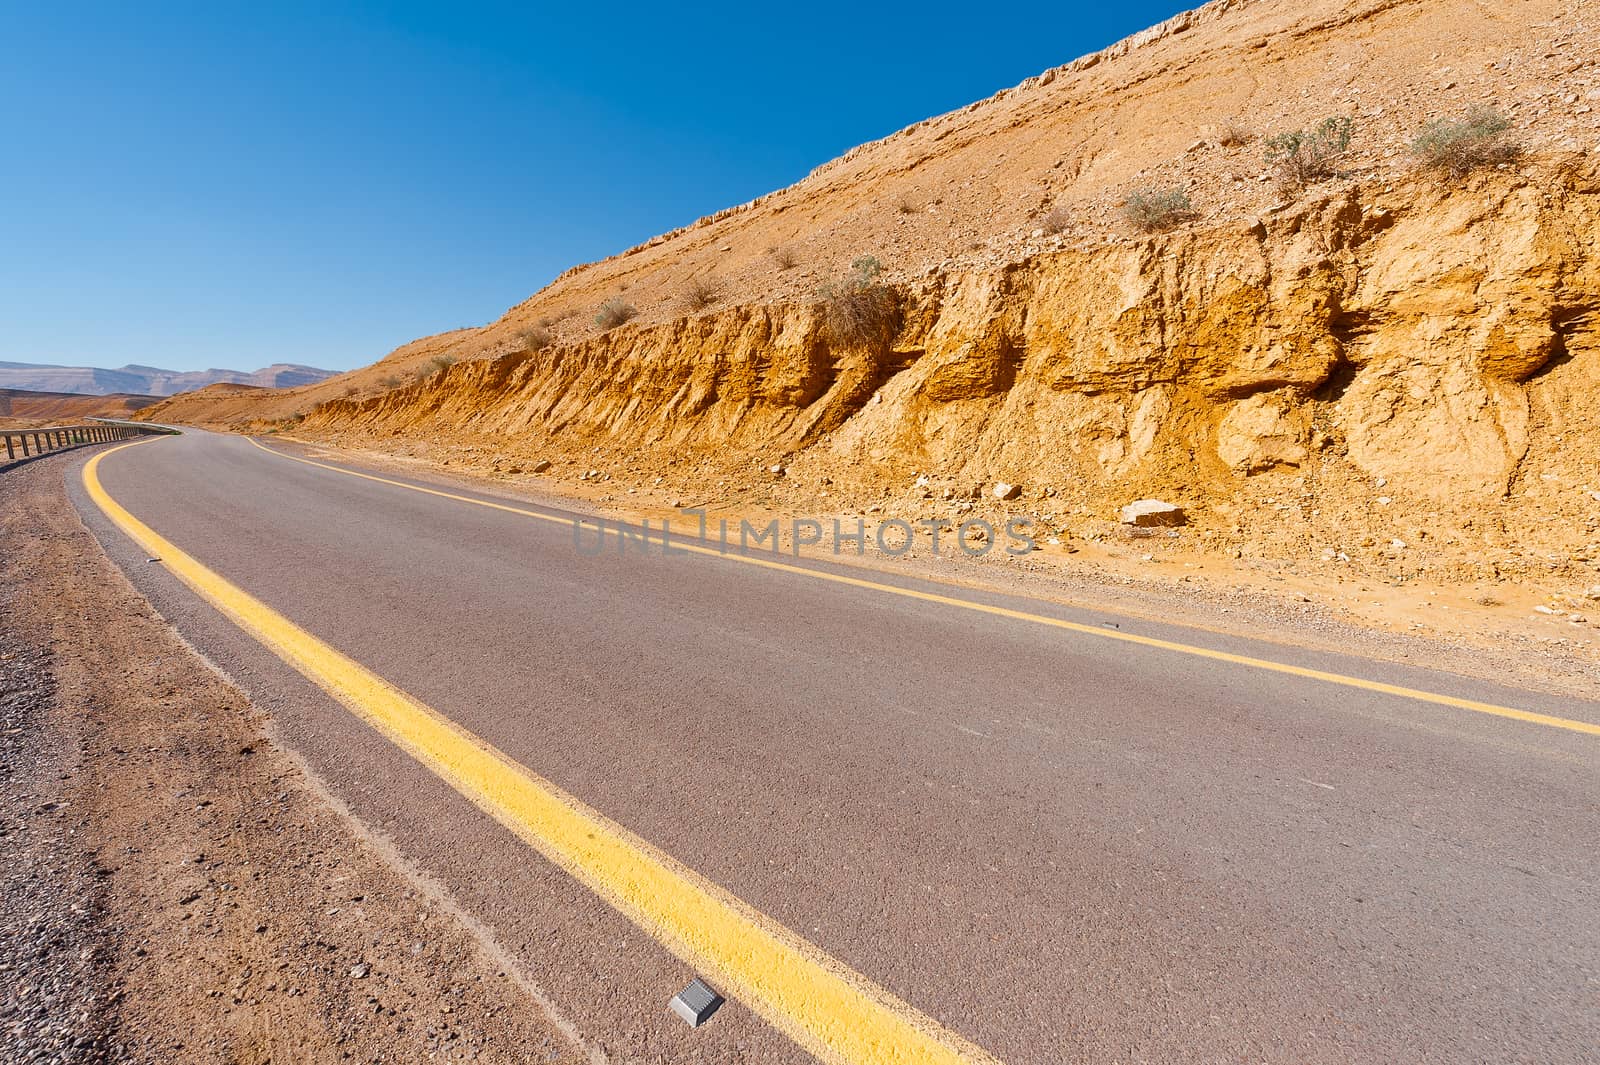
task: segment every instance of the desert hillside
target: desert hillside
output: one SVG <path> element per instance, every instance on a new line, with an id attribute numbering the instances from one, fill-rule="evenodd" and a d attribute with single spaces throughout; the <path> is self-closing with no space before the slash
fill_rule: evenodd
<path id="1" fill-rule="evenodd" d="M 662 507 L 684 499 L 819 513 L 1027 511 L 1064 541 L 1113 535 L 1120 506 L 1153 495 L 1186 508 L 1185 545 L 1231 555 L 1463 580 L 1525 578 L 1594 585 L 1600 537 L 1600 271 L 1590 250 L 1600 235 L 1600 74 L 1593 13 L 1574 0 L 1311 0 L 1220 0 L 1110 48 L 846 154 L 795 185 L 562 276 L 490 325 L 419 340 L 366 369 L 282 393 L 199 392 L 147 410 L 152 419 L 267 430 L 509 473 L 548 459 L 555 484 L 609 478 Z M 994 499 L 995 481 L 1022 486 L 1020 499 Z"/>
<path id="2" fill-rule="evenodd" d="M 18 428 L 75 423 L 88 418 L 105 417 L 122 418 L 159 401 L 159 396 L 119 394 L 94 396 L 71 393 L 35 392 L 0 388 L 0 428 Z"/>

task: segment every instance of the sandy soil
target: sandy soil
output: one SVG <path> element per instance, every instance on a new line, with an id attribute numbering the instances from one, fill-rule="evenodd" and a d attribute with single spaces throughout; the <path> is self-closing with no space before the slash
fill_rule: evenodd
<path id="1" fill-rule="evenodd" d="M 510 970 L 489 953 L 438 887 L 409 875 L 380 841 L 367 837 L 269 736 L 267 719 L 190 650 L 129 586 L 74 515 L 62 483 L 83 456 L 66 453 L 0 472 L 0 759 L 0 842 L 0 1061 L 280 1062 L 465 1060 L 570 1062 L 589 1059 Z"/>

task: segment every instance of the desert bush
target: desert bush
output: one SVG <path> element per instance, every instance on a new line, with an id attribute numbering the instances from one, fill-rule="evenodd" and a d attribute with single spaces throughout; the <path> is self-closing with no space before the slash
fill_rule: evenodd
<path id="1" fill-rule="evenodd" d="M 1041 226 L 1047 235 L 1055 235 L 1063 232 L 1070 227 L 1073 219 L 1071 214 L 1065 207 L 1056 207 L 1047 214 L 1042 221 Z"/>
<path id="2" fill-rule="evenodd" d="M 444 372 L 457 362 L 456 358 L 452 356 L 442 355 L 431 358 L 414 372 L 414 378 L 418 381 L 424 381 Z"/>
<path id="3" fill-rule="evenodd" d="M 602 330 L 608 330 L 617 327 L 637 316 L 638 312 L 634 306 L 619 297 L 612 297 L 604 302 L 593 316 L 594 323 Z"/>
<path id="4" fill-rule="evenodd" d="M 1522 147 L 1508 138 L 1509 120 L 1493 108 L 1479 106 L 1457 120 L 1442 119 L 1427 124 L 1411 144 L 1412 153 L 1425 168 L 1445 172 L 1458 179 L 1479 168 L 1515 161 L 1522 154 Z"/>
<path id="5" fill-rule="evenodd" d="M 784 247 L 774 247 L 769 249 L 769 253 L 781 270 L 792 269 L 798 262 L 798 258 L 794 250 Z"/>
<path id="6" fill-rule="evenodd" d="M 400 376 L 391 374 L 386 376 L 380 380 L 379 384 L 386 389 L 392 389 L 400 387 L 404 382 Z"/>
<path id="7" fill-rule="evenodd" d="M 1294 131 L 1273 136 L 1266 141 L 1265 162 L 1274 169 L 1277 185 L 1283 191 L 1291 193 L 1301 191 L 1311 184 L 1337 176 L 1339 166 L 1347 156 L 1353 132 L 1353 120 L 1348 117 L 1329 117 L 1313 130 Z"/>
<path id="8" fill-rule="evenodd" d="M 875 257 L 866 256 L 855 259 L 850 272 L 841 282 L 823 285 L 816 292 L 822 304 L 824 324 L 830 342 L 837 347 L 863 347 L 888 345 L 899 327 L 900 311 L 899 300 L 895 290 L 877 281 L 883 267 Z"/>
<path id="9" fill-rule="evenodd" d="M 1187 191 L 1180 187 L 1138 189 L 1130 194 L 1123 205 L 1123 214 L 1126 220 L 1143 232 L 1150 233 L 1166 231 L 1194 217 L 1195 213 Z"/>
<path id="10" fill-rule="evenodd" d="M 1236 118 L 1229 118 L 1219 125 L 1217 133 L 1217 142 L 1223 147 L 1231 148 L 1243 146 L 1253 139 L 1253 132 Z"/>
<path id="11" fill-rule="evenodd" d="M 550 346 L 553 341 L 553 336 L 545 319 L 541 319 L 540 323 L 519 332 L 518 336 L 522 343 L 523 350 L 531 352 L 540 351 Z"/>
<path id="12" fill-rule="evenodd" d="M 903 215 L 917 214 L 920 209 L 908 196 L 902 195 L 898 200 L 896 205 L 899 213 Z"/>
<path id="13" fill-rule="evenodd" d="M 714 278 L 696 278 L 689 282 L 683 294 L 683 301 L 688 308 L 695 311 L 702 310 L 717 302 L 721 294 L 719 285 Z"/>

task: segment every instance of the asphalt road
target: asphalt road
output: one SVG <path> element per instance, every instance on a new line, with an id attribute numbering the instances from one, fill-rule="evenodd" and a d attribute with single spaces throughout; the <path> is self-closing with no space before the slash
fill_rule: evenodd
<path id="1" fill-rule="evenodd" d="M 271 455 L 238 438 L 195 433 L 131 446 L 104 459 L 98 473 L 109 495 L 181 549 L 321 639 L 1004 1062 L 1581 1062 L 1600 1046 L 1600 737 L 1073 631 L 702 555 L 582 555 L 566 526 L 353 477 Z M 673 955 L 207 606 L 113 528 L 74 486 L 81 511 L 112 555 L 185 636 L 273 713 L 278 737 L 307 760 L 342 803 L 452 893 L 599 1048 L 619 1061 L 790 1061 L 810 1058 L 737 1000 L 695 1031 L 666 1012 L 667 999 L 694 974 Z M 1095 626 L 1587 722 L 1600 722 L 1600 706 L 1445 675 L 871 573 L 872 580 Z"/>

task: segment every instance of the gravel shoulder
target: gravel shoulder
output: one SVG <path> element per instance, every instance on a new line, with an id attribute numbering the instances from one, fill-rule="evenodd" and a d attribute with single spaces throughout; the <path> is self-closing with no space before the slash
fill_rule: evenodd
<path id="1" fill-rule="evenodd" d="M 71 452 L 0 471 L 0 921 L 0 1060 L 19 1062 L 448 1060 L 573 1062 L 591 1059 L 570 1026 L 541 1005 L 537 991 L 478 934 L 439 886 L 411 873 L 382 839 L 369 836 L 270 735 L 270 720 L 190 649 L 130 586 L 77 518 L 63 487 L 85 455 Z"/>

